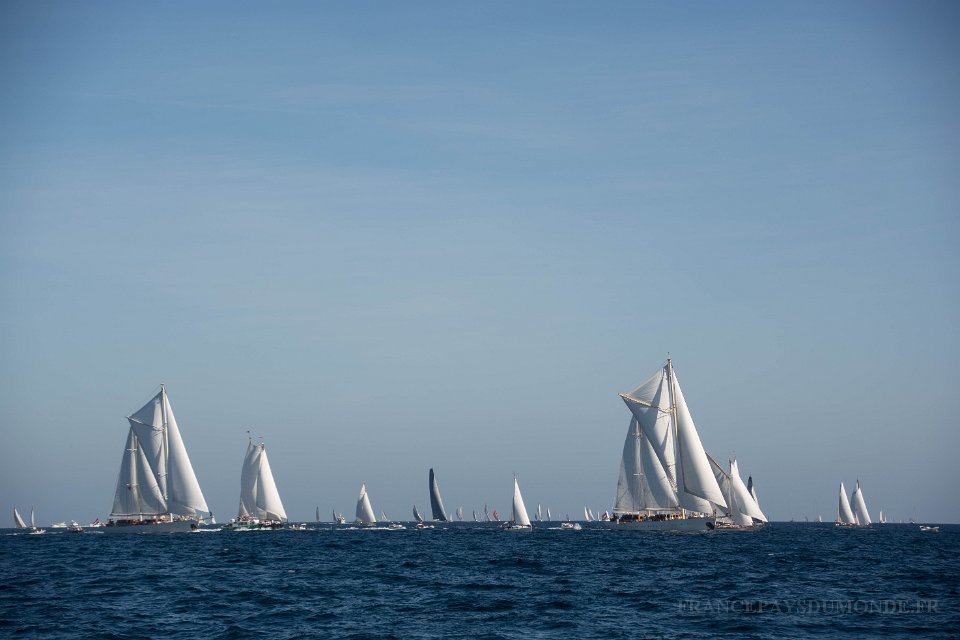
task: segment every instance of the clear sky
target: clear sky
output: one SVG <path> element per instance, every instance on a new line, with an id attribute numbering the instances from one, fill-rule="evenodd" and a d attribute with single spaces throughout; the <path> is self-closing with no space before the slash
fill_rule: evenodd
<path id="1" fill-rule="evenodd" d="M 102 518 L 111 508 L 129 416 L 164 382 L 207 501 L 221 521 L 235 514 L 247 428 L 263 437 L 290 518 L 311 519 L 315 505 L 352 514 L 361 482 L 367 483 L 375 511 L 406 519 L 414 503 L 427 509 L 427 471 L 435 467 L 447 507 L 509 509 L 515 471 L 528 504 L 572 516 L 612 506 L 629 413 L 619 398 L 672 357 L 706 449 L 721 460 L 736 453 L 743 473 L 754 475 L 765 512 L 773 519 L 835 517 L 838 483 L 861 481 L 869 509 L 894 517 L 959 522 L 960 363 L 960 4 L 869 2 L 651 3 L 3 2 L 0 12 L 0 514 L 36 506 L 40 521 Z"/>

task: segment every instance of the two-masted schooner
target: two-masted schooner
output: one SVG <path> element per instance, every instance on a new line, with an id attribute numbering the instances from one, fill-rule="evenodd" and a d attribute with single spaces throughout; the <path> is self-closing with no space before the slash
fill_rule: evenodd
<path id="1" fill-rule="evenodd" d="M 850 500 L 848 500 L 843 482 L 840 485 L 836 526 L 841 527 L 868 527 L 872 522 L 869 515 L 858 480 L 857 480 L 855 489 Z"/>
<path id="2" fill-rule="evenodd" d="M 287 521 L 287 516 L 282 504 L 263 442 L 255 444 L 250 436 L 241 472 L 241 489 L 238 516 L 222 527 L 228 531 L 244 531 L 282 528 Z"/>
<path id="3" fill-rule="evenodd" d="M 103 530 L 107 532 L 160 533 L 189 531 L 197 528 L 202 520 L 211 516 L 185 447 L 164 386 L 161 386 L 160 392 L 135 413 L 127 418 L 130 426 L 123 455 L 110 519 Z"/>
<path id="4" fill-rule="evenodd" d="M 729 470 L 720 469 L 706 454 L 674 370 L 671 359 L 645 382 L 633 390 L 620 395 L 631 413 L 630 426 L 624 443 L 613 516 L 605 525 L 617 528 L 665 530 L 703 530 L 716 527 L 718 523 L 753 523 L 766 520 L 740 478 L 734 461 Z M 728 498 L 735 490 L 741 501 L 731 506 Z M 727 482 L 730 486 L 725 493 L 719 481 Z"/>

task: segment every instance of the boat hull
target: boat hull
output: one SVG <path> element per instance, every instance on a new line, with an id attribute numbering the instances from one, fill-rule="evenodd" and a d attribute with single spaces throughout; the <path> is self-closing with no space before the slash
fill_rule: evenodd
<path id="1" fill-rule="evenodd" d="M 149 522 L 134 524 L 108 524 L 100 528 L 104 533 L 111 534 L 133 534 L 148 535 L 155 534 L 188 533 L 198 529 L 198 523 L 193 520 L 179 520 L 175 521 Z"/>
<path id="2" fill-rule="evenodd" d="M 612 521 L 602 521 L 598 523 L 607 528 L 615 530 L 632 531 L 706 531 L 710 530 L 710 525 L 715 523 L 714 518 L 679 518 L 675 519 L 657 520 L 649 519 L 638 521 L 626 521 L 622 522 Z"/>

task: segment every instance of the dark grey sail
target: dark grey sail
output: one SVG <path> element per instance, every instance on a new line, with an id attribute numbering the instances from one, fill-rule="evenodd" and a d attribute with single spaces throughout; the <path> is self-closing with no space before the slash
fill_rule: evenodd
<path id="1" fill-rule="evenodd" d="M 433 520 L 440 521 L 448 521 L 441 499 L 433 468 L 430 468 L 429 475 L 430 495 L 432 515 Z"/>

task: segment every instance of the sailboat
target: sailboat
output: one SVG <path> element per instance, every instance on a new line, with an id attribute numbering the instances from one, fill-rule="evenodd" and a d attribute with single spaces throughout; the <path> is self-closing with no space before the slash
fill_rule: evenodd
<path id="1" fill-rule="evenodd" d="M 585 521 L 589 522 L 593 521 L 593 518 L 591 512 L 585 505 L 584 510 Z"/>
<path id="2" fill-rule="evenodd" d="M 241 489 L 238 516 L 222 527 L 224 531 L 244 531 L 282 528 L 288 519 L 281 501 L 263 442 L 255 445 L 251 436 L 248 440 L 248 446 L 244 459 L 241 474 Z"/>
<path id="3" fill-rule="evenodd" d="M 320 513 L 319 506 L 316 506 L 315 517 L 315 521 L 319 523 L 320 521 Z"/>
<path id="4" fill-rule="evenodd" d="M 878 523 L 881 524 L 886 524 L 886 520 L 883 513 L 882 508 L 879 513 Z"/>
<path id="5" fill-rule="evenodd" d="M 512 517 L 511 521 L 502 525 L 502 529 L 508 531 L 532 531 L 532 525 L 527 513 L 520 491 L 517 479 L 515 477 L 512 507 Z"/>
<path id="6" fill-rule="evenodd" d="M 861 526 L 868 526 L 872 523 L 865 504 L 862 492 L 859 484 L 859 480 L 857 480 L 854 492 L 852 496 L 852 506 L 853 514 L 857 524 Z"/>
<path id="7" fill-rule="evenodd" d="M 436 521 L 446 522 L 448 520 L 440 495 L 439 489 L 434 472 L 433 468 L 429 469 L 429 485 L 432 519 Z"/>
<path id="8" fill-rule="evenodd" d="M 417 505 L 413 505 L 413 512 L 414 520 L 418 523 L 423 524 L 424 520 L 422 516 L 419 512 L 416 506 Z"/>
<path id="9" fill-rule="evenodd" d="M 857 526 L 857 522 L 855 518 L 848 499 L 843 482 L 841 482 L 839 492 L 838 512 L 837 517 L 836 526 L 841 527 L 848 527 Z"/>
<path id="10" fill-rule="evenodd" d="M 344 514 L 337 514 L 335 510 L 333 510 L 332 513 L 333 522 L 336 524 L 345 524 L 346 520 Z"/>
<path id="11" fill-rule="evenodd" d="M 547 522 L 551 522 L 551 513 L 549 507 L 546 510 L 546 518 Z"/>
<path id="12" fill-rule="evenodd" d="M 37 528 L 35 522 L 35 513 L 33 508 L 31 508 L 30 519 L 30 530 L 31 528 L 30 534 L 43 534 L 47 532 L 42 529 Z"/>
<path id="13" fill-rule="evenodd" d="M 476 510 L 472 510 L 472 515 L 474 523 L 475 522 L 480 522 L 480 521 L 476 514 Z"/>
<path id="14" fill-rule="evenodd" d="M 376 517 L 369 499 L 364 482 L 361 487 L 356 509 L 355 523 L 359 525 L 373 525 L 377 523 Z"/>
<path id="15" fill-rule="evenodd" d="M 713 529 L 738 529 L 751 528 L 765 524 L 767 520 L 749 489 L 743 482 L 740 476 L 737 461 L 733 459 L 729 461 L 728 471 L 724 470 L 714 459 L 708 456 L 712 468 L 727 504 L 723 516 L 719 517 L 713 522 L 707 521 L 707 527 Z"/>
<path id="16" fill-rule="evenodd" d="M 456 513 L 458 521 L 462 521 L 463 519 L 463 511 L 462 506 L 458 506 Z"/>
<path id="17" fill-rule="evenodd" d="M 23 529 L 27 528 L 27 526 L 23 519 L 16 508 L 15 506 L 13 510 L 14 516 L 15 528 L 19 529 Z"/>
<path id="18" fill-rule="evenodd" d="M 542 520 L 541 509 L 541 505 L 538 503 L 535 517 L 537 522 L 541 522 Z"/>
<path id="19" fill-rule="evenodd" d="M 667 364 L 634 390 L 620 395 L 632 414 L 624 445 L 615 501 L 610 526 L 633 529 L 704 530 L 714 514 L 728 510 L 726 500 L 714 474 L 682 392 L 671 361 L 667 359 Z"/>
<path id="20" fill-rule="evenodd" d="M 185 532 L 197 529 L 205 514 L 212 517 L 202 493 L 196 476 L 185 447 L 164 386 L 161 386 L 160 392 L 128 418 L 130 428 L 124 449 L 111 516 L 103 531 L 110 533 L 128 532 L 141 533 Z"/>

